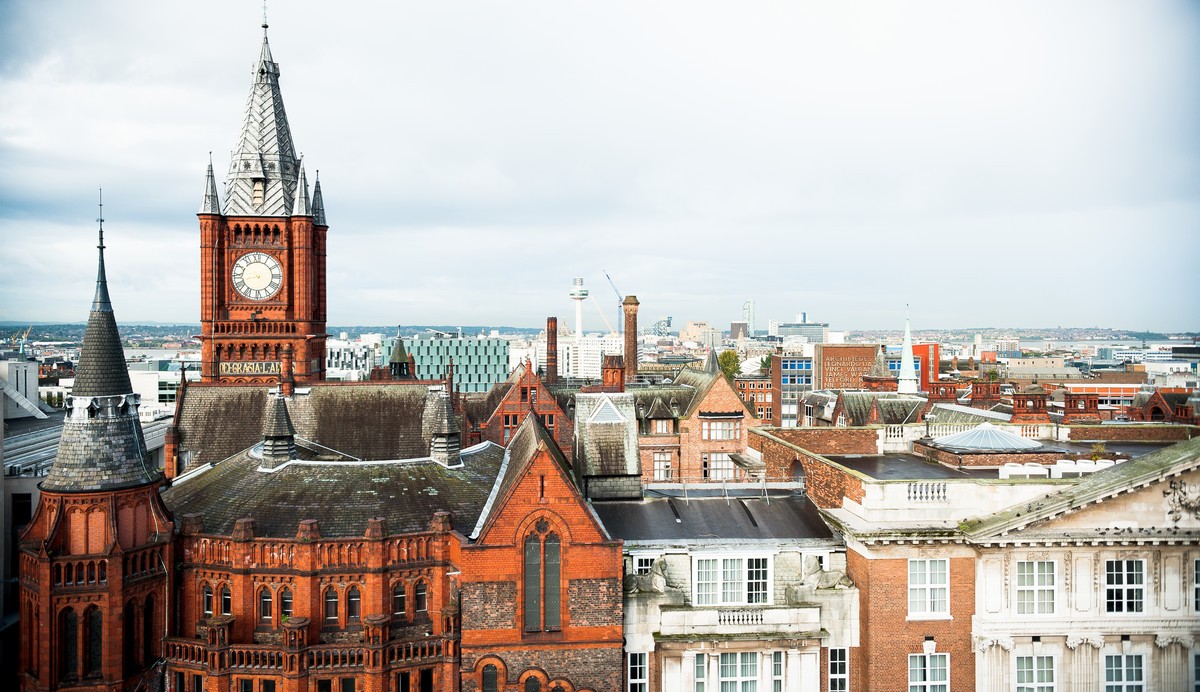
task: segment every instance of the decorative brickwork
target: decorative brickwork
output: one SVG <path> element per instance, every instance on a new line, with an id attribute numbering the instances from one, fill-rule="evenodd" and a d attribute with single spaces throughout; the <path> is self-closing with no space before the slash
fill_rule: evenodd
<path id="1" fill-rule="evenodd" d="M 517 591 L 516 581 L 495 581 L 465 583 L 462 590 L 463 618 L 474 630 L 510 629 L 516 621 Z"/>
<path id="2" fill-rule="evenodd" d="M 579 626 L 603 626 L 611 624 L 613 613 L 619 612 L 622 606 L 621 584 L 611 579 L 573 579 L 568 583 L 568 600 L 570 604 L 570 621 Z"/>

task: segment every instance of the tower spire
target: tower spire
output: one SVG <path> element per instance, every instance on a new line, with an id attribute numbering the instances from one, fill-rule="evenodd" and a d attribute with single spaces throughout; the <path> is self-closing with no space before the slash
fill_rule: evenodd
<path id="1" fill-rule="evenodd" d="M 102 186 L 99 190 L 99 213 L 97 218 L 98 226 L 98 265 L 96 287 L 92 308 L 92 312 L 112 312 L 112 308 L 107 285 L 104 257 L 103 214 Z"/>
<path id="2" fill-rule="evenodd" d="M 291 212 L 292 216 L 308 216 L 312 215 L 308 192 L 308 188 L 303 161 L 302 154 L 299 163 L 299 173 L 294 205 Z"/>
<path id="3" fill-rule="evenodd" d="M 240 134 L 232 154 L 225 192 L 225 214 L 233 216 L 289 216 L 293 208 L 298 176 L 298 161 L 279 86 L 279 68 L 273 59 L 267 35 L 268 26 L 264 15 L 262 44 L 253 79 Z"/>
<path id="4" fill-rule="evenodd" d="M 900 370 L 897 391 L 899 393 L 914 394 L 918 393 L 918 380 L 915 368 L 915 364 L 907 303 L 906 306 L 906 313 L 905 330 L 903 339 Z"/>

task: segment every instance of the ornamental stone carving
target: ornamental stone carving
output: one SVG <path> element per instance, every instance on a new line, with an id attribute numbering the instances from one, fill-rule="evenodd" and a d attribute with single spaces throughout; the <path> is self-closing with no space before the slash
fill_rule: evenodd
<path id="1" fill-rule="evenodd" d="M 1005 651 L 1011 651 L 1014 646 L 1014 640 L 1010 637 L 997 637 L 991 638 L 979 636 L 975 637 L 976 650 L 982 653 L 995 646 L 998 646 Z"/>
<path id="2" fill-rule="evenodd" d="M 1192 648 L 1196 638 L 1192 635 L 1175 633 L 1176 634 L 1160 634 L 1156 636 L 1155 643 L 1158 648 L 1167 648 L 1177 643 L 1185 648 Z"/>
<path id="3" fill-rule="evenodd" d="M 1104 643 L 1103 637 L 1099 635 L 1072 635 L 1067 638 L 1066 643 L 1067 647 L 1073 651 L 1078 648 L 1081 644 L 1086 644 L 1100 650 Z"/>
<path id="4" fill-rule="evenodd" d="M 1189 516 L 1200 519 L 1200 484 L 1192 484 L 1179 480 L 1171 480 L 1169 484 L 1169 488 L 1163 491 L 1168 503 L 1167 517 L 1176 524 L 1185 516 Z"/>

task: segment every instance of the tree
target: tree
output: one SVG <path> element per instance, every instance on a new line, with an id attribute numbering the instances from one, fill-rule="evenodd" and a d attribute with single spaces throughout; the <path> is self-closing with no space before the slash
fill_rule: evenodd
<path id="1" fill-rule="evenodd" d="M 740 360 L 735 350 L 727 350 L 720 353 L 718 357 L 718 366 L 727 379 L 731 379 L 740 372 Z"/>
<path id="2" fill-rule="evenodd" d="M 763 374 L 770 374 L 771 368 L 772 357 L 769 355 L 761 357 L 759 364 L 759 371 Z"/>

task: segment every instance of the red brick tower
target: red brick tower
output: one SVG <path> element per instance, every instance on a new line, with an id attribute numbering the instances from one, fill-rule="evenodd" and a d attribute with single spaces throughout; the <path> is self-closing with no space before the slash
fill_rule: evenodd
<path id="1" fill-rule="evenodd" d="M 637 315 L 639 304 L 636 296 L 630 295 L 624 298 L 622 305 L 625 319 L 624 356 L 625 382 L 630 383 L 636 379 L 638 368 L 638 354 L 637 350 L 638 340 L 638 334 Z"/>
<path id="2" fill-rule="evenodd" d="M 173 523 L 158 491 L 162 478 L 149 461 L 138 416 L 139 396 L 133 393 L 106 285 L 102 229 L 96 292 L 85 333 L 77 375 L 55 460 L 40 488 L 39 506 L 19 542 L 21 652 L 19 677 L 22 690 L 119 690 L 131 688 L 160 656 L 170 604 L 166 566 L 172 564 Z"/>
<path id="3" fill-rule="evenodd" d="M 294 378 L 298 385 L 324 379 L 326 312 L 326 224 L 319 179 L 315 185 L 311 202 L 302 161 L 297 157 L 280 92 L 278 66 L 272 58 L 263 23 L 264 36 L 241 133 L 231 159 L 222 209 L 210 161 L 199 219 L 201 234 L 201 299 L 202 381 L 273 382 L 281 376 L 283 346 L 292 345 Z"/>

